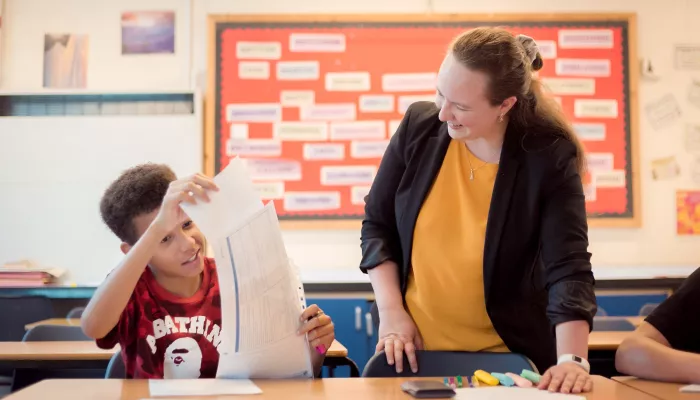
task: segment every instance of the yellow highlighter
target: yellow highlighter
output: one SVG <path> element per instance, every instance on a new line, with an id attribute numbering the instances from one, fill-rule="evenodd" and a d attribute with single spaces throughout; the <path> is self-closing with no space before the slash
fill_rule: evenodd
<path id="1" fill-rule="evenodd" d="M 477 370 L 473 373 L 479 381 L 480 382 L 490 386 L 496 386 L 499 384 L 499 380 L 487 372 L 483 370 Z"/>

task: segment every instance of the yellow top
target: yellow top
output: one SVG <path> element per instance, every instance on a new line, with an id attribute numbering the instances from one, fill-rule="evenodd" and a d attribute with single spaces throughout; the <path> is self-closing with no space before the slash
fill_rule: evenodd
<path id="1" fill-rule="evenodd" d="M 409 276 L 406 297 L 408 311 L 413 318 L 423 338 L 426 350 L 497 351 L 508 352 L 507 347 L 495 330 L 486 311 L 483 276 L 483 257 L 486 227 L 492 192 L 498 168 L 498 164 L 486 164 L 474 156 L 463 143 L 452 139 L 434 184 L 421 209 L 415 225 L 412 253 L 412 270 Z M 474 169 L 472 181 L 470 177 L 470 160 Z"/>

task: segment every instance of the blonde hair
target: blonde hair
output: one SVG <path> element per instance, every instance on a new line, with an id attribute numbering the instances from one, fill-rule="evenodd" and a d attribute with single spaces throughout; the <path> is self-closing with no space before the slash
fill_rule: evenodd
<path id="1" fill-rule="evenodd" d="M 492 105 L 500 105 L 507 98 L 515 96 L 517 101 L 509 113 L 509 122 L 515 124 L 518 131 L 530 134 L 549 133 L 562 137 L 572 142 L 576 146 L 577 169 L 581 177 L 585 176 L 586 165 L 584 148 L 567 119 L 554 99 L 545 94 L 542 83 L 533 76 L 533 72 L 541 69 L 544 63 L 533 39 L 523 35 L 516 37 L 505 29 L 493 27 L 480 27 L 463 33 L 454 39 L 448 48 L 456 60 L 469 69 L 485 73 L 489 78 L 487 89 L 487 95 Z"/>

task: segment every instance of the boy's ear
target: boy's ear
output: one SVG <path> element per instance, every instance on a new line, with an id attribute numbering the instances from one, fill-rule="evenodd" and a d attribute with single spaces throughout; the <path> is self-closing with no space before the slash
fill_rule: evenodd
<path id="1" fill-rule="evenodd" d="M 120 248 L 123 253 L 123 254 L 127 254 L 129 250 L 130 250 L 132 246 L 125 242 L 122 242 L 120 246 Z"/>

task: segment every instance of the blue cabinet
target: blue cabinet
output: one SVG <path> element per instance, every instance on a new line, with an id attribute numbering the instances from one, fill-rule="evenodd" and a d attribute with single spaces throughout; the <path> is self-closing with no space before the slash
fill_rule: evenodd
<path id="1" fill-rule="evenodd" d="M 666 300 L 669 294 L 665 291 L 610 291 L 602 292 L 596 292 L 596 299 L 598 304 L 599 310 L 598 316 L 636 316 L 640 315 L 641 308 L 646 304 L 658 304 Z"/>
<path id="2" fill-rule="evenodd" d="M 328 315 L 333 319 L 335 330 L 336 339 L 348 349 L 348 357 L 354 361 L 361 372 L 369 358 L 373 354 L 376 341 L 375 333 L 369 312 L 371 303 L 365 298 L 337 298 L 307 297 L 307 305 L 316 304 Z M 349 377 L 351 371 L 346 367 L 338 367 L 335 371 L 335 377 Z M 323 371 L 325 377 L 328 371 Z"/>

